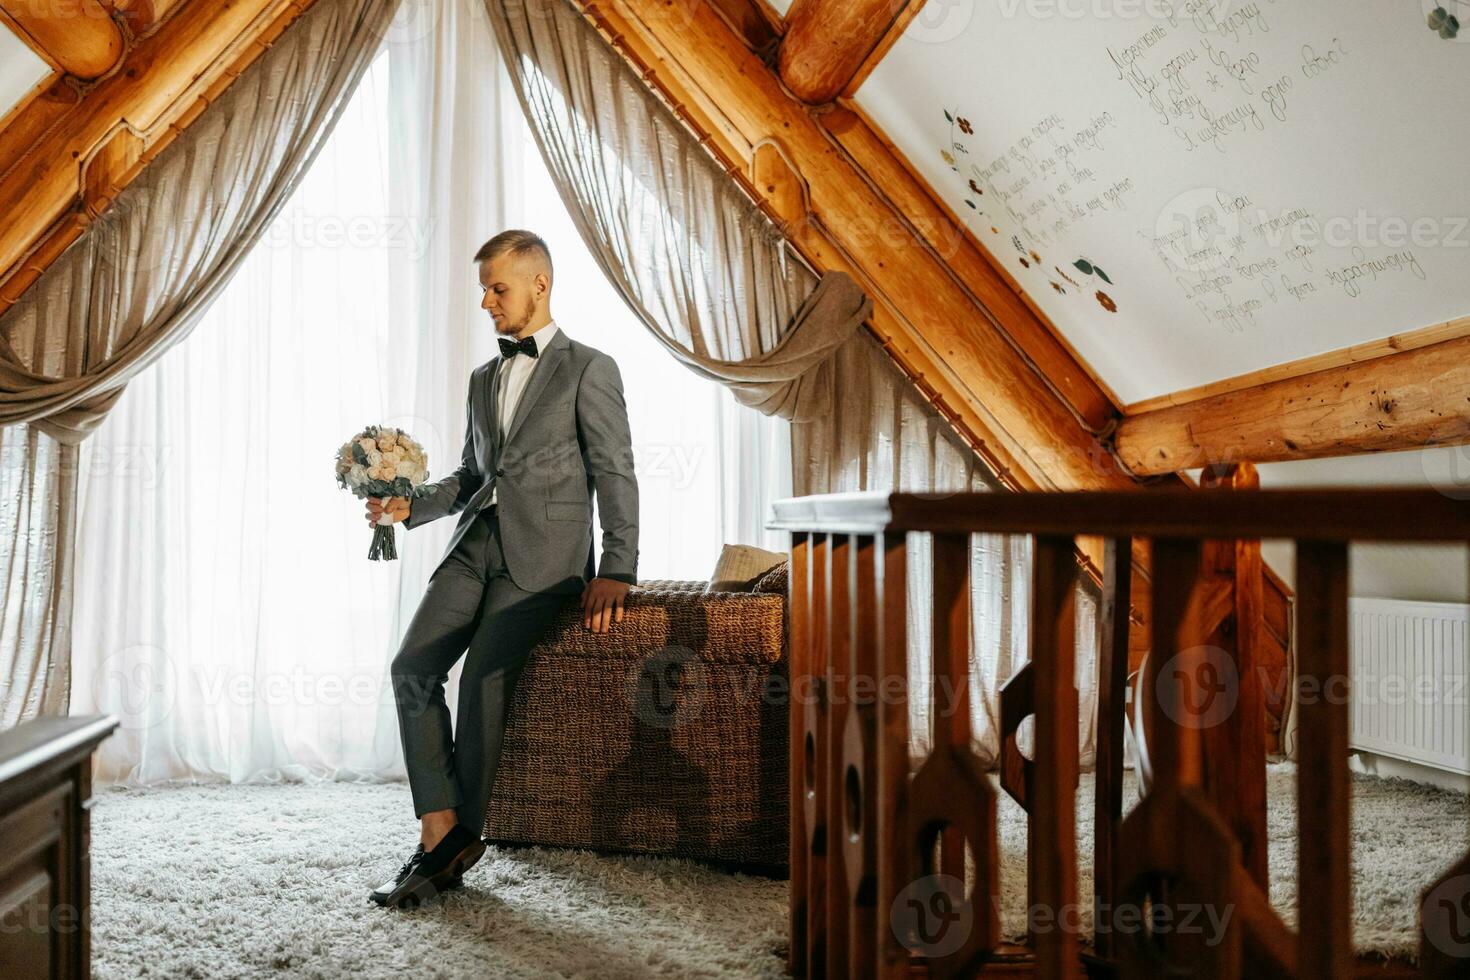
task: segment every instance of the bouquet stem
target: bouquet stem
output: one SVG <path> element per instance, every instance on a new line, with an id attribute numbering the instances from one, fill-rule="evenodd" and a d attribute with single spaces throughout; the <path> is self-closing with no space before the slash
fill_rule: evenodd
<path id="1" fill-rule="evenodd" d="M 368 555 L 370 560 L 397 560 L 396 541 L 395 529 L 392 524 L 381 524 L 375 526 L 372 542 Z"/>

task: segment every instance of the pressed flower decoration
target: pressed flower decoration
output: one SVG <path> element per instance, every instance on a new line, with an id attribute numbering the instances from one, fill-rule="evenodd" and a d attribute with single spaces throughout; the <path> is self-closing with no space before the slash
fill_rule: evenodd
<path id="1" fill-rule="evenodd" d="M 1428 15 L 1427 22 L 1430 30 L 1439 34 L 1442 39 L 1453 40 L 1457 37 L 1460 26 L 1459 18 L 1455 15 L 1450 13 L 1442 6 L 1438 6 Z"/>
<path id="2" fill-rule="evenodd" d="M 964 176 L 959 164 L 959 156 L 969 157 L 972 151 L 964 137 L 973 137 L 975 130 L 969 119 L 955 111 L 944 109 L 942 114 L 949 125 L 948 145 L 940 149 L 941 157 L 949 167 L 964 177 L 963 200 L 968 207 L 979 214 L 986 214 L 976 201 L 985 195 L 981 171 L 971 162 L 965 167 L 972 176 Z M 1085 296 L 1086 292 L 1079 279 L 1085 282 L 1087 278 L 1094 277 L 1110 287 L 1114 284 L 1108 273 L 1089 258 L 1081 257 L 1072 262 L 1071 267 L 1081 275 L 1075 278 L 1060 266 L 1052 266 L 1060 281 L 1045 273 L 1046 261 L 1037 249 L 1029 247 L 1020 234 L 1011 234 L 1010 243 L 1015 250 L 1019 264 L 1026 270 L 1034 269 L 1047 276 L 1047 284 L 1060 296 L 1068 293 L 1065 283 L 1079 290 L 1078 296 Z M 1109 313 L 1117 313 L 1117 304 L 1109 294 L 1101 289 L 1096 289 L 1094 295 L 1098 303 Z M 996 224 L 986 222 L 992 234 L 1004 234 Z M 1450 29 L 1459 28 L 1456 22 Z"/>

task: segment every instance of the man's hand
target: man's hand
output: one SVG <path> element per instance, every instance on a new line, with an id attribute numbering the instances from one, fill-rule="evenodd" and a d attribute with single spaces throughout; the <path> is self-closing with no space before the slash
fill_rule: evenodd
<path id="1" fill-rule="evenodd" d="M 612 622 L 623 622 L 624 600 L 631 586 L 626 583 L 604 578 L 594 578 L 587 585 L 582 596 L 582 607 L 585 626 L 595 632 L 606 633 Z"/>
<path id="2" fill-rule="evenodd" d="M 376 498 L 368 497 L 367 502 L 367 519 L 369 524 L 375 526 L 380 523 L 389 524 L 400 523 L 409 517 L 411 509 L 411 501 L 407 497 Z M 379 520 L 386 512 L 388 520 Z"/>

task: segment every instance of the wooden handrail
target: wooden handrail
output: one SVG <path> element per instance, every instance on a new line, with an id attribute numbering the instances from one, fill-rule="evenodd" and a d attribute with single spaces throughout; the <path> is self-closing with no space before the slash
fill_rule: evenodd
<path id="1" fill-rule="evenodd" d="M 775 503 L 770 529 L 837 534 L 866 534 L 913 531 L 1018 533 L 1048 535 L 1167 538 L 1274 538 L 1308 540 L 1470 541 L 1470 501 L 1431 490 L 1373 489 L 1252 490 L 1219 495 L 1173 488 L 1150 492 L 1077 492 L 912 494 L 850 493 L 784 499 Z"/>

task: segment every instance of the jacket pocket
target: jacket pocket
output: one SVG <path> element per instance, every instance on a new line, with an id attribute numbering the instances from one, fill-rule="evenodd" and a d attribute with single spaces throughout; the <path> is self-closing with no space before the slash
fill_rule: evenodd
<path id="1" fill-rule="evenodd" d="M 587 504 L 572 502 L 563 502 L 547 501 L 546 506 L 547 519 L 554 521 L 574 521 L 586 524 L 590 524 L 591 519 L 590 508 Z"/>

